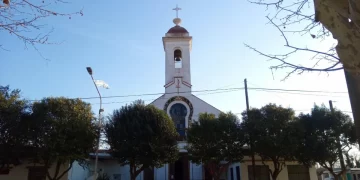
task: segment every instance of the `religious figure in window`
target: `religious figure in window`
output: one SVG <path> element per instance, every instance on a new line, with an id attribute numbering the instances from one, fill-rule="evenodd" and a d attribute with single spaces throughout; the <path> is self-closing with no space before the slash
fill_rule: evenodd
<path id="1" fill-rule="evenodd" d="M 175 68 L 182 68 L 182 54 L 181 50 L 178 49 L 174 51 L 174 58 Z"/>
<path id="2" fill-rule="evenodd" d="M 185 137 L 185 120 L 187 115 L 187 111 L 186 107 L 182 104 L 181 103 L 177 103 L 173 105 L 172 105 L 170 109 L 170 115 L 172 119 L 173 120 L 178 133 L 183 140 Z"/>

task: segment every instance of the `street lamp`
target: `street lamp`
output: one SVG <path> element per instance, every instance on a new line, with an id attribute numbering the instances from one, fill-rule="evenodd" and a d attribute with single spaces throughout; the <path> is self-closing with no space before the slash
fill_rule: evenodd
<path id="1" fill-rule="evenodd" d="M 100 129 L 99 134 L 99 136 L 97 140 L 98 141 L 97 144 L 95 156 L 95 160 L 94 175 L 94 180 L 96 180 L 97 176 L 97 170 L 98 158 L 98 154 L 100 143 L 100 136 L 102 127 L 101 116 L 101 112 L 105 111 L 102 108 L 102 97 L 98 88 L 98 86 L 102 86 L 103 87 L 108 88 L 108 86 L 105 82 L 101 81 L 95 81 L 92 74 L 93 74 L 91 67 L 86 67 L 87 71 L 91 77 L 92 80 L 95 86 L 99 96 L 100 100 L 100 105 L 98 119 L 98 125 Z"/>

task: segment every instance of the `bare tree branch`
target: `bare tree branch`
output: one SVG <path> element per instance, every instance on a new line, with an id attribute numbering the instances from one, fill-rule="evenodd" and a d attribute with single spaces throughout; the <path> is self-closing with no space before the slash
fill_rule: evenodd
<path id="1" fill-rule="evenodd" d="M 16 36 L 20 40 L 24 42 L 25 48 L 29 45 L 35 49 L 39 54 L 40 56 L 44 58 L 36 46 L 44 44 L 57 44 L 59 43 L 50 42 L 49 39 L 50 34 L 53 32 L 53 29 L 47 30 L 46 29 L 47 33 L 38 33 L 46 26 L 38 23 L 43 19 L 48 18 L 52 16 L 59 16 L 68 17 L 70 20 L 73 15 L 83 15 L 82 9 L 77 12 L 67 13 L 54 11 L 51 7 L 58 6 L 61 4 L 67 4 L 69 3 L 62 0 L 46 0 L 33 2 L 28 0 L 14 0 L 10 2 L 8 0 L 4 0 L 2 5 L 0 2 L 0 32 L 6 32 L 11 35 Z M 0 44 L 0 49 L 5 50 L 6 48 L 4 44 Z"/>
<path id="2" fill-rule="evenodd" d="M 290 32 L 293 33 L 306 33 L 318 25 L 307 25 L 304 30 L 298 31 L 283 31 L 278 24 L 275 23 L 274 20 L 280 13 L 278 12 L 284 11 L 292 13 L 286 16 L 284 21 L 281 24 L 281 26 L 286 26 L 299 21 L 306 20 L 311 20 L 313 16 L 303 15 L 299 13 L 301 8 L 303 7 L 304 3 L 301 3 L 296 12 L 277 5 L 279 10 L 274 17 L 270 18 L 271 17 L 267 16 L 266 17 L 271 25 L 275 26 L 280 33 L 283 38 L 285 42 L 285 47 L 286 47 L 292 50 L 287 53 L 274 55 L 270 54 L 264 53 L 249 45 L 245 43 L 245 46 L 265 57 L 269 58 L 271 60 L 275 60 L 280 62 L 280 64 L 274 66 L 270 66 L 270 70 L 287 69 L 291 69 L 287 74 L 282 80 L 284 80 L 294 73 L 301 74 L 304 72 L 311 72 L 309 71 L 318 72 L 328 72 L 335 71 L 343 69 L 342 65 L 334 47 L 332 47 L 327 51 L 325 52 L 313 49 L 305 48 L 298 47 L 291 44 L 285 34 Z M 306 52 L 315 53 L 311 60 L 317 59 L 316 63 L 312 67 L 307 67 L 300 64 L 294 64 L 287 61 L 289 57 L 299 51 Z M 329 66 L 321 68 L 316 68 L 319 64 L 319 62 L 324 60 L 328 61 L 330 64 Z M 295 15 L 300 16 L 300 20 L 290 22 L 289 19 Z M 315 38 L 313 34 L 310 35 Z"/>
<path id="3" fill-rule="evenodd" d="M 315 38 L 323 39 L 328 36 L 332 35 L 333 38 L 337 40 L 336 51 L 346 71 L 356 75 L 360 75 L 360 61 L 357 54 L 360 49 L 360 1 L 348 0 L 270 0 L 248 0 L 252 3 L 264 6 L 267 8 L 272 7 L 277 12 L 270 19 L 275 20 L 277 26 L 286 28 L 291 25 L 296 25 L 301 24 L 302 27 L 294 26 L 295 30 L 290 30 L 290 32 L 296 32 L 302 34 L 310 33 Z"/>
<path id="4" fill-rule="evenodd" d="M 289 48 L 291 52 L 275 55 L 264 53 L 246 44 L 245 46 L 265 57 L 269 58 L 271 60 L 275 60 L 280 62 L 280 64 L 270 67 L 271 70 L 286 69 L 291 69 L 289 71 L 283 80 L 287 79 L 291 75 L 295 73 L 300 74 L 306 71 L 328 72 L 344 69 L 334 45 L 330 47 L 328 51 L 323 51 L 307 48 L 302 48 L 291 44 L 285 34 L 290 33 L 296 33 L 302 36 L 306 34 L 310 34 L 312 38 L 321 40 L 330 35 L 330 32 L 319 22 L 315 21 L 314 5 L 313 1 L 307 0 L 286 0 L 288 1 L 280 0 L 258 0 L 252 1 L 250 0 L 250 3 L 265 6 L 267 9 L 272 6 L 276 10 L 274 14 L 266 17 L 271 25 L 275 26 L 285 41 L 285 47 Z M 313 66 L 304 66 L 300 64 L 295 64 L 288 61 L 288 58 L 299 51 L 312 53 L 314 54 L 310 60 L 316 60 Z M 319 63 L 323 61 L 330 63 L 327 67 L 323 67 L 319 68 Z M 295 29 L 287 30 L 294 25 Z M 299 23 L 303 26 L 299 30 Z"/>

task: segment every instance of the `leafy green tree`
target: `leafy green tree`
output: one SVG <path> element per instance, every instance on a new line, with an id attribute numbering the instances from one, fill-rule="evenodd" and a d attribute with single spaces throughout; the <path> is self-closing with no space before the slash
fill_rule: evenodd
<path id="1" fill-rule="evenodd" d="M 29 103 L 25 100 L 21 98 L 20 94 L 20 90 L 10 90 L 9 86 L 0 86 L 0 149 L 0 172 L 9 170 L 11 166 L 20 164 L 20 160 L 24 154 L 24 150 L 26 143 L 26 125 L 24 122 L 24 117 L 29 114 Z"/>
<path id="2" fill-rule="evenodd" d="M 243 147 L 245 143 L 244 135 L 240 129 L 240 125 L 237 120 L 237 118 L 234 114 L 230 113 L 221 113 L 218 118 L 213 114 L 203 113 L 205 114 L 200 114 L 198 123 L 194 123 L 188 131 L 188 142 L 189 144 L 187 148 L 189 154 L 192 162 L 199 164 L 204 164 L 207 169 L 215 180 L 219 180 L 222 173 L 227 170 L 228 166 L 235 162 L 240 162 L 243 158 Z"/>
<path id="3" fill-rule="evenodd" d="M 254 152 L 260 156 L 263 163 L 265 166 L 265 161 L 272 161 L 274 168 L 273 170 L 269 169 L 269 173 L 272 179 L 272 180 L 276 180 L 279 174 L 283 169 L 286 164 L 286 161 L 292 160 L 292 152 L 294 148 L 289 135 L 291 131 L 291 122 L 295 120 L 295 115 L 294 111 L 290 108 L 284 108 L 280 106 L 273 104 L 269 104 L 259 109 L 256 108 L 250 109 L 248 113 L 244 112 L 242 113 L 243 119 L 242 126 L 244 132 L 251 132 L 252 134 L 253 148 Z"/>
<path id="4" fill-rule="evenodd" d="M 351 155 L 348 154 L 350 153 L 346 153 L 344 154 L 346 158 L 346 166 L 350 168 L 355 168 L 354 161 L 355 161 L 355 157 Z"/>
<path id="5" fill-rule="evenodd" d="M 317 106 L 315 105 L 310 114 L 300 114 L 298 121 L 294 122 L 295 133 L 297 134 L 292 135 L 293 139 L 293 143 L 297 145 L 296 147 L 295 156 L 296 160 L 304 164 L 309 166 L 317 163 L 328 170 L 334 177 L 337 180 L 346 169 L 344 169 L 339 173 L 334 172 L 335 165 L 339 162 L 339 151 L 342 151 L 350 149 L 352 145 L 356 142 L 355 127 L 350 117 L 338 110 L 335 110 L 333 115 L 330 110 L 324 106 Z M 339 150 L 337 139 L 339 137 L 341 147 Z"/>
<path id="6" fill-rule="evenodd" d="M 131 180 L 135 180 L 139 173 L 141 173 L 145 168 L 160 167 L 164 164 L 176 161 L 178 157 L 177 139 L 178 134 L 172 121 L 165 112 L 151 105 L 145 105 L 143 101 L 138 100 L 131 104 L 124 106 L 119 109 L 114 111 L 109 117 L 108 122 L 105 126 L 105 132 L 110 149 L 111 155 L 117 159 L 121 165 L 130 165 L 130 174 Z"/>
<path id="7" fill-rule="evenodd" d="M 90 104 L 86 103 L 79 99 L 70 99 L 62 97 L 57 98 L 45 98 L 39 102 L 33 103 L 30 131 L 29 135 L 31 144 L 32 144 L 36 155 L 34 161 L 42 164 L 46 167 L 48 180 L 59 180 L 70 170 L 74 161 L 82 162 L 88 158 L 89 153 L 93 152 L 98 136 L 98 129 L 93 122 L 94 118 Z M 54 174 L 50 174 L 49 170 L 50 168 L 55 169 Z"/>

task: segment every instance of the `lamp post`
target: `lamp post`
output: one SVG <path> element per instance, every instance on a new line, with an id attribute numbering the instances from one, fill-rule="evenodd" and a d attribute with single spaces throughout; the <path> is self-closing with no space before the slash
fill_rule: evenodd
<path id="1" fill-rule="evenodd" d="M 98 117 L 99 134 L 99 136 L 97 140 L 97 143 L 95 155 L 95 159 L 94 176 L 94 180 L 98 179 L 97 178 L 97 169 L 98 159 L 98 155 L 100 140 L 100 136 L 102 127 L 101 118 L 101 112 L 103 112 L 102 105 L 102 98 L 100 92 L 94 79 L 92 74 L 93 74 L 91 67 L 86 67 L 87 71 L 91 77 L 92 80 L 95 86 L 99 96 L 100 100 L 100 107 Z"/>

